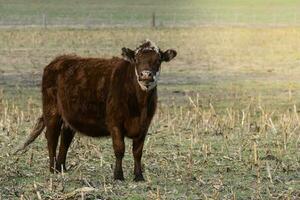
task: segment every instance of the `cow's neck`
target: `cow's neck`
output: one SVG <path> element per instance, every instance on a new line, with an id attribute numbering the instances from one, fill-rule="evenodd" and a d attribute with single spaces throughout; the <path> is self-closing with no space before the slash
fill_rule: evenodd
<path id="1" fill-rule="evenodd" d="M 128 72 L 127 76 L 129 81 L 128 82 L 128 87 L 125 87 L 129 90 L 127 91 L 130 96 L 127 98 L 135 98 L 132 100 L 137 102 L 137 107 L 139 107 L 140 119 L 139 117 L 140 124 L 145 124 L 149 120 L 148 117 L 152 115 L 153 117 L 153 110 L 155 110 L 155 104 L 157 94 L 157 90 L 156 87 L 149 91 L 143 91 L 138 83 L 136 75 L 134 66 L 130 64 L 128 67 Z"/>
<path id="2" fill-rule="evenodd" d="M 140 86 L 136 80 L 135 86 L 137 98 L 139 102 L 142 105 L 146 105 L 150 103 L 148 102 L 152 99 L 153 95 L 156 91 L 156 87 L 150 90 L 151 91 L 146 91 L 142 90 Z"/>

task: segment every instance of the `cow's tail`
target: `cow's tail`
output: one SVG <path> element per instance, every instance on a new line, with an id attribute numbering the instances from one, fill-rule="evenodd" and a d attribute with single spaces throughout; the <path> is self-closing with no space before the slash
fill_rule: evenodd
<path id="1" fill-rule="evenodd" d="M 22 151 L 29 145 L 41 134 L 45 127 L 45 125 L 43 117 L 39 117 L 32 131 L 24 143 L 21 145 L 20 146 L 14 153 L 15 154 L 16 154 L 21 151 Z"/>

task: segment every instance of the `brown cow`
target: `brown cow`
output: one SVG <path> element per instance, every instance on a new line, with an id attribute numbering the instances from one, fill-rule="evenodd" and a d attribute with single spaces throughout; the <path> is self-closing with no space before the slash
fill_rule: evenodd
<path id="1" fill-rule="evenodd" d="M 23 146 L 19 150 L 23 149 L 32 142 L 43 130 L 46 126 L 46 133 L 50 162 L 50 172 L 65 170 L 66 154 L 76 131 L 92 137 L 108 136 L 112 136 L 113 147 L 116 159 L 114 174 L 114 178 L 120 180 L 124 179 L 122 167 L 122 159 L 125 151 L 124 136 L 133 139 L 134 172 L 136 182 L 144 180 L 141 167 L 141 160 L 144 141 L 148 128 L 156 110 L 157 96 L 157 91 L 156 87 L 160 69 L 160 66 L 163 61 L 168 62 L 176 56 L 176 51 L 171 49 L 163 52 L 151 41 L 147 40 L 133 51 L 127 48 L 122 48 L 122 58 L 115 57 L 110 59 L 92 58 L 84 58 L 73 55 L 66 55 L 60 56 L 53 60 L 49 65 L 45 67 L 42 82 L 42 91 L 43 115 L 39 119 L 33 131 Z M 59 136 L 61 136 L 58 156 L 56 158 L 56 152 Z"/>

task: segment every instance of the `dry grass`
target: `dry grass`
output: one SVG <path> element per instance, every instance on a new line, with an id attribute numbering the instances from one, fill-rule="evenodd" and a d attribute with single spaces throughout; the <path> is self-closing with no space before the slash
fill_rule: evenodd
<path id="1" fill-rule="evenodd" d="M 126 141 L 126 153 L 124 165 L 126 182 L 114 182 L 112 176 L 112 164 L 114 160 L 110 138 L 94 139 L 86 137 L 76 137 L 69 152 L 68 165 L 71 168 L 68 173 L 53 175 L 48 172 L 48 160 L 45 140 L 42 136 L 31 147 L 27 152 L 22 155 L 15 156 L 11 154 L 28 133 L 34 122 L 40 113 L 40 109 L 32 101 L 28 101 L 26 107 L 20 108 L 4 100 L 0 103 L 0 140 L 1 152 L 0 156 L 1 164 L 0 180 L 1 186 L 0 192 L 3 199 L 77 199 L 86 198 L 125 199 L 131 198 L 136 199 L 210 199 L 243 199 L 247 198 L 258 199 L 296 199 L 300 198 L 299 187 L 299 172 L 300 168 L 299 157 L 300 138 L 299 131 L 300 126 L 299 117 L 296 106 L 280 113 L 273 110 L 269 110 L 256 102 L 249 102 L 248 106 L 239 111 L 229 108 L 225 110 L 217 110 L 212 106 L 208 109 L 203 109 L 199 97 L 188 98 L 186 106 L 161 105 L 158 111 L 147 138 L 143 157 L 145 173 L 147 181 L 143 183 L 133 183 L 131 146 L 130 139 Z"/>
<path id="2" fill-rule="evenodd" d="M 170 96 L 180 100 L 185 94 L 192 95 L 199 93 L 207 103 L 211 102 L 224 108 L 231 106 L 230 102 L 238 101 L 245 106 L 250 97 L 259 97 L 266 105 L 283 104 L 288 98 L 290 92 L 296 105 L 300 97 L 298 79 L 300 75 L 299 65 L 300 51 L 300 29 L 295 27 L 283 28 L 251 28 L 211 27 L 206 28 L 149 29 L 127 28 L 108 28 L 91 30 L 51 29 L 0 30 L 0 73 L 2 73 L 0 80 L 4 85 L 35 86 L 39 83 L 43 67 L 57 55 L 65 53 L 74 53 L 84 56 L 112 57 L 120 54 L 120 49 L 124 46 L 134 48 L 139 41 L 149 38 L 157 42 L 163 49 L 174 48 L 178 50 L 179 54 L 175 61 L 169 64 L 164 64 L 160 90 L 164 97 L 160 98 L 165 102 Z"/>
<path id="3" fill-rule="evenodd" d="M 55 55 L 65 53 L 75 53 L 86 56 L 103 56 L 107 57 L 120 55 L 120 49 L 124 46 L 134 48 L 138 42 L 146 38 L 149 38 L 156 42 L 164 49 L 170 47 L 178 49 L 180 53 L 176 63 L 172 63 L 172 72 L 177 72 L 181 70 L 187 70 L 189 74 L 193 74 L 195 69 L 198 72 L 209 70 L 216 71 L 220 74 L 227 72 L 239 72 L 248 73 L 252 72 L 265 74 L 273 72 L 277 75 L 290 73 L 298 63 L 300 56 L 300 29 L 295 27 L 285 28 L 251 28 L 210 27 L 206 28 L 176 28 L 154 29 L 122 28 L 108 28 L 88 30 L 67 29 L 40 29 L 0 30 L 1 70 L 7 73 L 11 72 L 14 73 L 18 70 L 30 72 L 37 70 L 41 70 L 43 66 L 51 60 Z"/>
<path id="4" fill-rule="evenodd" d="M 127 29 L 67 30 L 63 29 L 45 30 L 36 29 L 14 30 L 0 30 L 0 126 L 0 192 L 2 199 L 92 199 L 96 198 L 117 199 L 279 199 L 299 199 L 300 167 L 299 145 L 300 139 L 298 107 L 300 97 L 299 70 L 300 28 L 271 28 L 257 29 L 222 27 L 210 28 L 146 29 Z M 77 136 L 69 152 L 68 165 L 71 168 L 68 173 L 53 175 L 48 172 L 48 160 L 45 139 L 41 136 L 24 155 L 12 156 L 12 152 L 28 133 L 41 112 L 39 92 L 40 75 L 43 67 L 57 54 L 75 52 L 80 55 L 108 57 L 119 54 L 122 46 L 134 47 L 138 41 L 149 37 L 163 48 L 173 47 L 180 53 L 174 62 L 164 65 L 159 89 L 160 97 L 160 106 L 147 138 L 143 159 L 146 178 L 146 183 L 136 183 L 132 181 L 133 162 L 130 150 L 130 140 L 127 140 L 126 153 L 124 165 L 126 182 L 115 182 L 112 178 L 112 166 L 114 159 L 110 138 L 94 139 Z"/>

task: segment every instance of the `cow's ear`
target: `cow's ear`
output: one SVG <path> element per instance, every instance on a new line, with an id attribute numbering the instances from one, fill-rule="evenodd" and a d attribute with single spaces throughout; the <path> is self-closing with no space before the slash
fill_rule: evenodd
<path id="1" fill-rule="evenodd" d="M 128 48 L 123 47 L 122 50 L 122 55 L 124 59 L 130 62 L 134 62 L 135 54 L 136 53 L 132 50 Z"/>
<path id="2" fill-rule="evenodd" d="M 170 49 L 166 50 L 166 51 L 162 53 L 162 61 L 168 62 L 174 58 L 175 56 L 176 58 L 177 53 L 176 51 L 172 49 Z"/>

